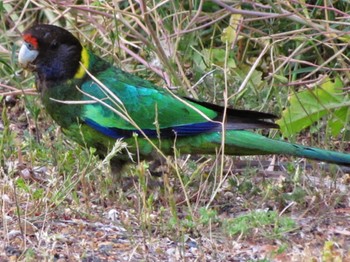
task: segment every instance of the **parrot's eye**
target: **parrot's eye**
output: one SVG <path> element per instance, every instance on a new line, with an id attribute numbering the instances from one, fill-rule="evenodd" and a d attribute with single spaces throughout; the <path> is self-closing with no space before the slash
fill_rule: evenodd
<path id="1" fill-rule="evenodd" d="M 26 45 L 29 50 L 33 50 L 34 48 L 33 44 L 29 43 L 26 43 Z"/>

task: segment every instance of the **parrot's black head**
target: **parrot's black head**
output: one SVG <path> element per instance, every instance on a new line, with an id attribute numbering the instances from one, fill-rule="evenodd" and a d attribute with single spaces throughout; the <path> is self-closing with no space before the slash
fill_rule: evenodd
<path id="1" fill-rule="evenodd" d="M 52 25 L 41 24 L 31 27 L 24 31 L 22 35 L 24 42 L 20 50 L 18 59 L 21 66 L 37 73 L 37 75 L 41 80 L 52 81 L 63 81 L 74 77 L 80 66 L 82 47 L 78 39 L 74 37 L 71 33 L 62 28 Z"/>

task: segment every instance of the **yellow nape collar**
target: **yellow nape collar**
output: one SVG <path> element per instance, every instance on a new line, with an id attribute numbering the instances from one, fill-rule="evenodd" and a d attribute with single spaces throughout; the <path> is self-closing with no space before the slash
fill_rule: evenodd
<path id="1" fill-rule="evenodd" d="M 75 75 L 74 76 L 75 79 L 82 79 L 85 75 L 86 71 L 84 70 L 87 70 L 89 66 L 89 54 L 86 48 L 83 47 L 82 51 L 81 52 L 81 56 L 80 65 Z"/>

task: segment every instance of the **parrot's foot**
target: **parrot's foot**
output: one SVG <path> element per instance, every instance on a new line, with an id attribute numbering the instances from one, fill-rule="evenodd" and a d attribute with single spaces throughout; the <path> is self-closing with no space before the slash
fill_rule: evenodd
<path id="1" fill-rule="evenodd" d="M 165 159 L 162 157 L 157 157 L 151 162 L 148 169 L 151 176 L 156 177 L 161 177 L 165 174 L 163 173 L 169 173 L 169 168 L 167 164 L 166 163 L 166 159 Z"/>
<path id="2" fill-rule="evenodd" d="M 139 179 L 140 173 L 144 173 L 144 175 L 147 173 L 152 176 L 147 179 L 147 186 L 151 188 L 159 187 L 163 184 L 156 180 L 157 177 L 162 177 L 167 170 L 166 160 L 158 158 L 152 161 L 147 169 L 140 168 L 136 166 L 136 170 L 134 174 L 128 174 L 134 168 L 130 165 L 135 165 L 127 161 L 117 158 L 112 158 L 110 161 L 110 167 L 111 173 L 113 177 L 113 183 L 116 187 L 116 190 L 121 189 L 125 191 L 136 185 L 136 183 L 139 183 Z"/>

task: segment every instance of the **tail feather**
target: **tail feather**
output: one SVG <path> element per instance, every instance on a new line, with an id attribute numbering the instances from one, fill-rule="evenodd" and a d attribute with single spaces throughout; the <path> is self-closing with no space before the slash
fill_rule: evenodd
<path id="1" fill-rule="evenodd" d="M 225 154 L 230 155 L 260 155 L 277 154 L 293 156 L 317 160 L 320 161 L 332 163 L 345 166 L 350 166 L 350 154 L 343 153 L 295 144 L 290 143 L 278 140 L 271 139 L 261 135 L 247 131 L 239 130 L 228 130 L 225 135 Z M 198 140 L 193 138 L 190 140 L 182 140 L 178 145 L 183 153 L 189 153 L 194 152 L 202 154 L 211 154 L 220 146 L 222 137 L 218 131 L 214 133 L 206 134 L 201 136 L 197 136 Z"/>
<path id="2" fill-rule="evenodd" d="M 281 154 L 305 158 L 326 162 L 333 163 L 346 166 L 350 166 L 350 154 L 343 153 L 327 150 L 305 146 L 267 138 L 258 134 L 246 131 L 231 130 L 233 131 L 227 131 L 225 141 L 226 146 L 225 151 L 226 154 L 239 155 L 254 155 L 277 154 Z"/>

